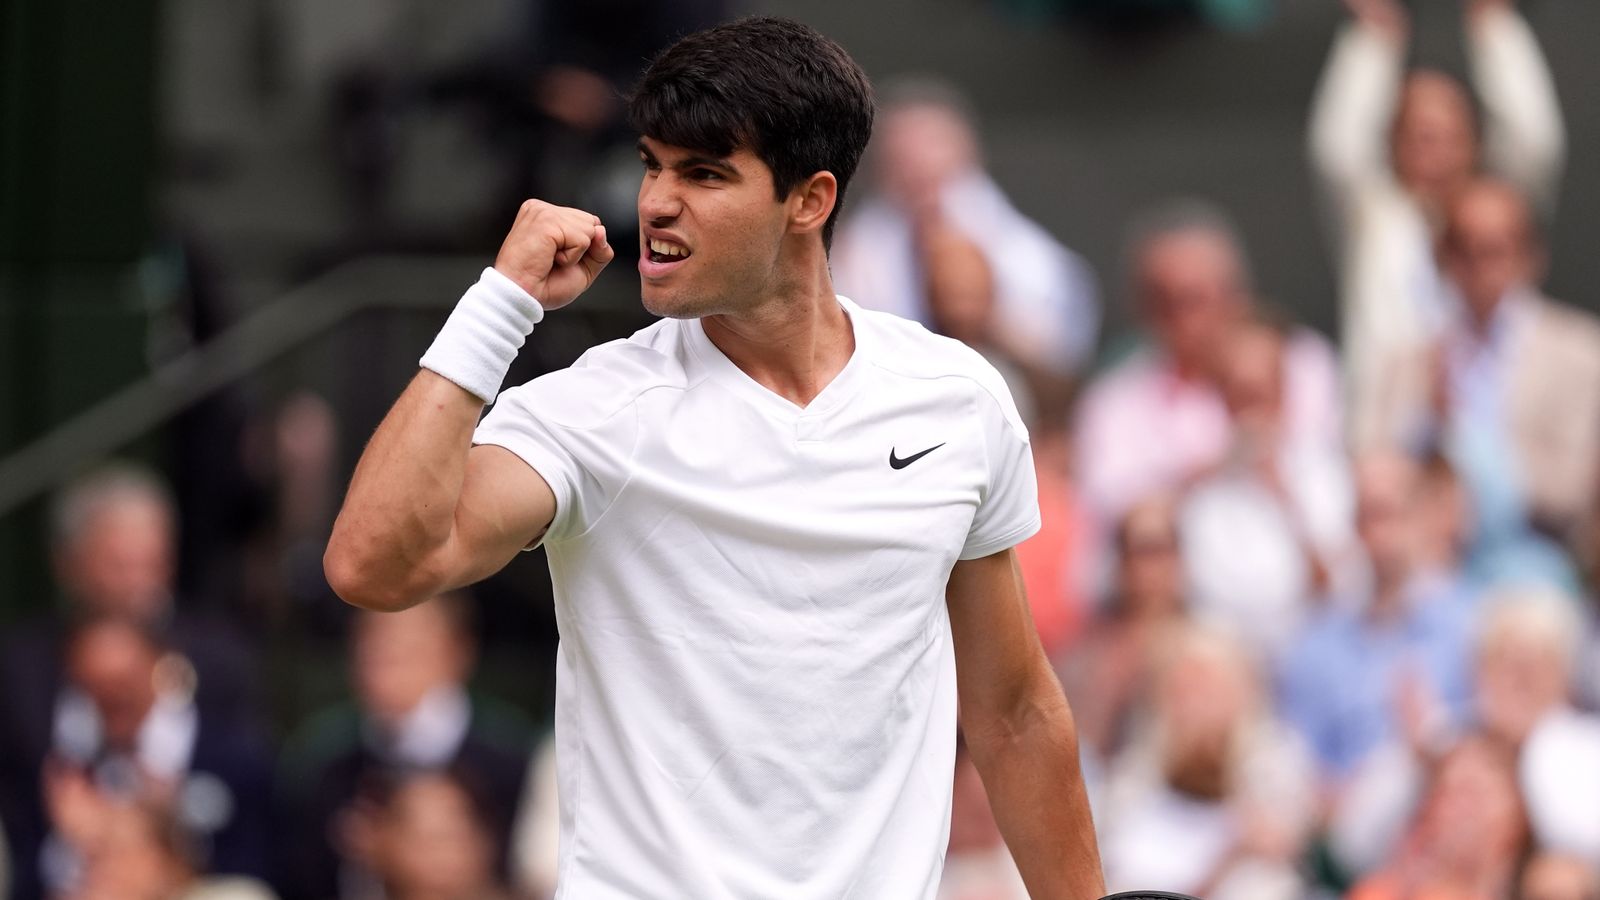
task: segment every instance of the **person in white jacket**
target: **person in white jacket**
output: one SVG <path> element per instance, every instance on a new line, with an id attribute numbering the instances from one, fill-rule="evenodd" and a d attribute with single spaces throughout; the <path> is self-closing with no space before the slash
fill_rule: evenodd
<path id="1" fill-rule="evenodd" d="M 1400 0 L 1344 0 L 1355 18 L 1337 37 L 1314 99 L 1309 138 L 1312 165 L 1335 215 L 1338 240 L 1342 342 L 1350 398 L 1349 435 L 1357 448 L 1397 442 L 1401 436 L 1386 433 L 1378 410 L 1397 401 L 1394 393 L 1419 394 L 1428 390 L 1425 382 L 1386 376 L 1382 360 L 1433 340 L 1450 315 L 1452 305 L 1438 276 L 1433 247 L 1443 211 L 1454 192 L 1485 169 L 1521 187 L 1546 214 L 1554 207 L 1564 159 L 1565 133 L 1553 81 L 1534 34 L 1510 0 L 1467 0 L 1466 33 L 1470 74 L 1484 113 L 1480 124 L 1465 88 L 1450 76 L 1431 70 L 1406 71 L 1409 24 Z"/>

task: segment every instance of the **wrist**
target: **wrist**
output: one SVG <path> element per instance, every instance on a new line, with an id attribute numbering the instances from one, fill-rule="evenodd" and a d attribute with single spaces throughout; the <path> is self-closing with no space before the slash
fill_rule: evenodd
<path id="1" fill-rule="evenodd" d="M 487 404 L 493 401 L 515 356 L 536 324 L 542 320 L 545 311 L 538 301 L 505 273 L 490 267 L 483 270 L 478 281 L 466 291 L 419 364 L 462 387 Z"/>

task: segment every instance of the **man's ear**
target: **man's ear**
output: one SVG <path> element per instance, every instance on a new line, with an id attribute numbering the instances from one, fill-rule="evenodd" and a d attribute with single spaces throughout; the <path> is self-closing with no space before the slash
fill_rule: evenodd
<path id="1" fill-rule="evenodd" d="M 829 171 L 819 171 L 806 179 L 790 191 L 789 202 L 791 209 L 791 230 L 800 233 L 821 231 L 836 206 L 838 195 L 838 183 L 836 177 Z"/>

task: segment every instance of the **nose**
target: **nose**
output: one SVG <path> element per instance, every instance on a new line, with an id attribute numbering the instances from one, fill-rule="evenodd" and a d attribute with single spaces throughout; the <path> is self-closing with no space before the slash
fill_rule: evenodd
<path id="1" fill-rule="evenodd" d="M 682 205 L 677 176 L 669 171 L 662 171 L 652 175 L 647 173 L 642 181 L 638 201 L 639 220 L 655 227 L 663 227 L 669 224 L 681 213 Z"/>

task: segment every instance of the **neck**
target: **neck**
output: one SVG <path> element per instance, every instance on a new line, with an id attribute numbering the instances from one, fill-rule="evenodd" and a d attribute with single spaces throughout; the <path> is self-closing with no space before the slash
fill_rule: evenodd
<path id="1" fill-rule="evenodd" d="M 707 337 L 736 366 L 758 383 L 799 406 L 808 405 L 843 368 L 856 348 L 851 323 L 835 297 L 827 265 L 819 243 L 816 249 L 820 259 L 795 267 L 796 274 L 783 279 L 771 296 L 740 312 L 706 316 L 701 319 Z"/>

